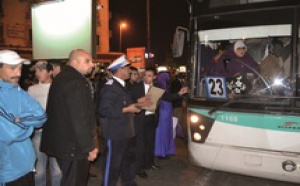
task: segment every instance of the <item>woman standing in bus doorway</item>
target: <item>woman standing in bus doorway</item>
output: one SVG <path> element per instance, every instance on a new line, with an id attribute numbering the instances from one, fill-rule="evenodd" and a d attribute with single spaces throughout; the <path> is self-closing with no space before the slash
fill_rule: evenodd
<path id="1" fill-rule="evenodd" d="M 161 100 L 160 99 L 158 113 L 159 113 L 155 139 L 155 148 L 154 153 L 156 157 L 165 158 L 171 155 L 175 155 L 175 145 L 173 137 L 173 112 L 172 103 L 167 101 Z M 168 84 L 170 77 L 169 72 L 168 74 L 167 69 L 165 69 L 161 71 L 160 72 L 158 68 L 158 73 L 156 77 L 156 85 L 161 88 L 164 89 L 166 93 L 170 92 Z"/>

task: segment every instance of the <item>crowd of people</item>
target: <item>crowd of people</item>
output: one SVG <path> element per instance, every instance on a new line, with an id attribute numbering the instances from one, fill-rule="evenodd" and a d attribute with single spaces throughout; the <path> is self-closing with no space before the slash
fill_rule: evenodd
<path id="1" fill-rule="evenodd" d="M 161 167 L 155 163 L 155 157 L 162 158 L 167 158 L 175 154 L 175 128 L 174 118 L 178 121 L 182 121 L 181 109 L 184 95 L 189 92 L 185 85 L 185 73 L 178 73 L 173 79 L 166 70 L 158 71 L 154 68 L 147 68 L 142 71 L 131 66 L 125 55 L 115 59 L 107 68 L 104 77 L 91 79 L 90 75 L 94 69 L 93 59 L 90 53 L 81 49 L 76 49 L 70 52 L 67 63 L 63 66 L 56 61 L 44 60 L 37 61 L 32 67 L 37 82 L 23 90 L 19 84 L 23 64 L 29 64 L 28 60 L 21 58 L 16 52 L 9 50 L 0 50 L 0 171 L 0 185 L 13 186 L 45 186 L 48 181 L 54 186 L 82 186 L 87 185 L 90 165 L 100 154 L 103 164 L 102 186 L 116 186 L 119 179 L 123 186 L 136 186 L 135 177 L 148 178 L 147 169 L 159 171 Z M 154 102 L 148 92 L 153 87 L 159 88 L 164 92 L 158 102 Z M 154 104 L 157 110 L 151 110 Z M 180 122 L 176 128 L 180 131 Z M 182 130 L 180 136 L 184 135 Z M 49 179 L 47 172 L 49 168 Z"/>

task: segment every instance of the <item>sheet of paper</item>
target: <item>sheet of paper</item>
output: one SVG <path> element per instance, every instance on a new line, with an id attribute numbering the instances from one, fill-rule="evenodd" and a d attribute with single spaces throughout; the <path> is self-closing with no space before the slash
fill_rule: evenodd
<path id="1" fill-rule="evenodd" d="M 155 112 L 158 102 L 161 97 L 164 93 L 165 91 L 163 89 L 152 86 L 149 90 L 146 96 L 149 96 L 151 99 L 152 104 L 153 102 L 152 106 L 148 107 L 143 107 L 143 109 L 153 112 Z"/>

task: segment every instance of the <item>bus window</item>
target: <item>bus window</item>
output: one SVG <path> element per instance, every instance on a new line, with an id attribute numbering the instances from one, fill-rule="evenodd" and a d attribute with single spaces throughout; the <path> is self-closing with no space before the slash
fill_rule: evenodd
<path id="1" fill-rule="evenodd" d="M 243 96 L 250 96 L 254 97 L 263 96 L 292 96 L 293 91 L 291 87 L 290 68 L 291 61 L 290 60 L 291 53 L 290 44 L 291 25 L 267 25 L 261 26 L 234 28 L 215 30 L 207 30 L 199 32 L 200 41 L 202 41 L 200 47 L 200 82 L 200 86 L 199 97 L 208 97 L 207 86 L 204 80 L 207 77 L 220 77 L 225 78 L 228 97 Z M 208 38 L 214 38 L 211 40 Z"/>
<path id="2" fill-rule="evenodd" d="M 286 37 L 281 37 L 279 38 L 271 38 L 266 49 L 266 55 L 261 62 L 260 67 L 260 71 L 262 76 L 270 87 L 272 95 L 285 96 L 292 96 L 291 80 L 290 75 L 290 46 L 289 41 L 290 43 L 290 38 Z"/>

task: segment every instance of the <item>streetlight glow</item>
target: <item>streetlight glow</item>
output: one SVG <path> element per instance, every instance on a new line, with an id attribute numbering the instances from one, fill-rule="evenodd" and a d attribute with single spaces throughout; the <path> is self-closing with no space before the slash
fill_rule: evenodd
<path id="1" fill-rule="evenodd" d="M 122 51 L 122 30 L 127 28 L 127 23 L 125 22 L 121 22 L 120 25 L 120 34 L 119 49 L 121 53 Z"/>
<path id="2" fill-rule="evenodd" d="M 127 26 L 128 25 L 124 22 L 123 21 L 120 25 L 120 29 L 125 29 Z"/>

